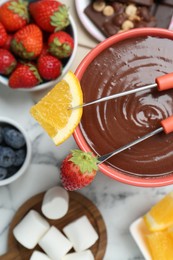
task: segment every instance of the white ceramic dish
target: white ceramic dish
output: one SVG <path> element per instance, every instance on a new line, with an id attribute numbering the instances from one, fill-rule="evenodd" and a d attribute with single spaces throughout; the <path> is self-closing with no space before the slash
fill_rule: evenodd
<path id="1" fill-rule="evenodd" d="M 148 231 L 145 225 L 143 218 L 140 218 L 136 220 L 131 224 L 129 229 L 132 236 L 139 248 L 143 255 L 145 259 L 146 260 L 152 260 L 151 254 L 150 254 L 145 237 L 148 233 Z"/>
<path id="2" fill-rule="evenodd" d="M 20 124 L 13 120 L 9 118 L 5 117 L 0 117 L 0 125 L 7 124 L 8 124 L 15 127 L 16 128 L 22 133 L 25 139 L 26 143 L 26 156 L 25 160 L 23 164 L 18 171 L 11 176 L 11 177 L 1 180 L 0 181 L 0 186 L 3 186 L 9 184 L 14 181 L 18 179 L 19 177 L 25 173 L 29 166 L 31 161 L 32 151 L 31 141 L 25 130 L 20 126 Z"/>
<path id="3" fill-rule="evenodd" d="M 56 83 L 60 81 L 69 70 L 75 58 L 77 50 L 78 41 L 77 32 L 77 28 L 73 18 L 69 13 L 70 24 L 71 28 L 70 29 L 71 32 L 70 33 L 72 36 L 74 40 L 74 48 L 72 53 L 68 61 L 64 67 L 63 68 L 61 75 L 56 79 L 52 81 L 47 82 L 40 84 L 35 87 L 31 88 L 25 88 L 15 89 L 15 91 L 16 91 L 35 92 L 36 91 L 45 90 L 45 89 L 53 87 Z M 0 86 L 4 86 L 9 88 L 8 83 L 8 78 L 4 77 L 5 76 L 0 75 Z M 6 0 L 2 0 L 0 1 L 0 5 L 8 1 Z"/>
<path id="4" fill-rule="evenodd" d="M 91 1 L 92 0 L 75 0 L 75 4 L 77 13 L 79 17 L 79 18 L 83 25 L 90 34 L 96 39 L 101 42 L 102 41 L 106 39 L 106 38 L 99 30 L 89 18 L 85 15 L 84 11 L 87 6 L 88 6 Z M 173 30 L 173 19 L 172 17 L 170 24 L 168 28 L 169 30 Z"/>
<path id="5" fill-rule="evenodd" d="M 91 0 L 75 0 L 75 4 L 77 13 L 79 17 L 79 18 L 83 25 L 90 34 L 97 40 L 101 42 L 102 41 L 106 39 L 106 38 L 93 23 L 86 15 L 85 16 L 84 9 L 89 5 L 90 1 Z"/>

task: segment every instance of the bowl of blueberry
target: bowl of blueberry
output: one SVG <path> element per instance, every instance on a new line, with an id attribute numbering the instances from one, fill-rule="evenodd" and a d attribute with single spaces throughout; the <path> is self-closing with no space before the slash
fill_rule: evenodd
<path id="1" fill-rule="evenodd" d="M 25 130 L 16 122 L 9 118 L 4 117 L 0 117 L 0 186 L 6 185 L 14 181 L 20 177 L 23 173 L 25 173 L 29 165 L 31 158 L 31 143 L 29 138 L 27 135 Z"/>

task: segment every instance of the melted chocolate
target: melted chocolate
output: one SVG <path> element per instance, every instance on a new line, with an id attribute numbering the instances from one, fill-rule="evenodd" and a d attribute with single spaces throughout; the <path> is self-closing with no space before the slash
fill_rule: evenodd
<path id="1" fill-rule="evenodd" d="M 141 37 L 143 38 L 128 39 L 120 43 L 116 44 L 99 54 L 87 69 L 82 78 L 81 83 L 84 95 L 84 101 L 87 102 L 116 93 L 154 83 L 156 77 L 173 71 L 173 41 L 168 39 L 162 39 L 155 37 Z M 87 142 L 96 154 L 102 155 L 112 151 L 152 131 L 160 126 L 160 121 L 169 116 L 173 115 L 173 90 L 158 92 L 158 88 L 140 92 L 113 100 L 85 107 L 80 126 L 82 132 Z M 141 176 L 152 176 L 169 174 L 173 172 L 173 133 L 167 135 L 163 132 L 142 142 L 131 148 L 116 155 L 107 161 L 111 166 L 127 174 L 131 174 Z"/>

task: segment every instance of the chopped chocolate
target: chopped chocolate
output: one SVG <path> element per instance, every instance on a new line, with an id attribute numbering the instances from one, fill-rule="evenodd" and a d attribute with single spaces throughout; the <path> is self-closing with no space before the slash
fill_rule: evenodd
<path id="1" fill-rule="evenodd" d="M 112 4 L 113 7 L 116 14 L 124 13 L 125 11 L 125 5 L 121 4 L 123 3 L 115 2 L 115 0 Z"/>
<path id="2" fill-rule="evenodd" d="M 127 15 L 125 13 L 121 13 L 117 15 L 113 18 L 113 24 L 117 25 L 119 28 L 127 19 Z"/>
<path id="3" fill-rule="evenodd" d="M 109 37 L 109 35 L 113 35 L 119 32 L 119 27 L 111 23 L 107 22 L 105 22 L 102 27 L 102 31 L 106 34 L 104 35 L 108 35 L 106 36 Z"/>
<path id="4" fill-rule="evenodd" d="M 132 3 L 140 5 L 149 6 L 151 6 L 153 4 L 153 0 L 128 0 L 130 1 L 124 0 L 119 0 L 119 2 L 124 3 Z M 111 2 L 110 3 L 115 2 L 115 0 L 104 0 L 106 1 L 102 0 L 92 0 L 92 2 L 96 1 L 99 2 L 103 2 L 103 1 L 107 3 Z M 169 3 L 173 0 L 167 0 L 165 1 Z M 160 0 L 160 2 L 166 2 L 164 1 Z"/>
<path id="5" fill-rule="evenodd" d="M 90 19 L 100 30 L 107 37 L 111 36 L 122 31 L 126 31 L 133 28 L 146 27 L 156 27 L 156 21 L 155 17 L 151 14 L 150 7 L 142 5 L 138 5 L 128 1 L 121 1 L 123 0 L 115 1 L 103 1 L 95 0 L 93 3 L 93 1 L 88 5 L 84 11 L 85 13 Z M 147 0 L 142 2 L 148 2 Z"/>
<path id="6" fill-rule="evenodd" d="M 154 14 L 157 20 L 157 27 L 166 28 L 168 28 L 169 25 L 173 14 L 173 5 L 172 7 L 167 5 L 160 4 L 156 6 L 155 12 Z"/>
<path id="7" fill-rule="evenodd" d="M 173 1 L 171 0 L 156 0 L 154 1 L 160 4 L 165 4 L 173 6 Z"/>
<path id="8" fill-rule="evenodd" d="M 139 7 L 138 10 L 137 15 L 138 15 L 143 18 L 143 20 L 147 21 L 148 23 L 151 19 L 151 15 L 149 13 L 147 8 L 145 7 Z"/>
<path id="9" fill-rule="evenodd" d="M 89 4 L 85 10 L 85 13 L 91 20 L 100 30 L 107 37 L 111 36 L 116 33 L 134 28 L 145 27 L 153 27 L 168 28 L 173 14 L 173 0 L 157 0 L 153 1 L 149 0 L 129 0 L 131 1 L 121 0 L 116 1 L 114 0 L 94 0 Z M 104 10 L 99 12 L 93 9 L 93 2 L 100 2 L 106 6 L 113 6 L 114 12 L 109 15 L 104 15 Z"/>

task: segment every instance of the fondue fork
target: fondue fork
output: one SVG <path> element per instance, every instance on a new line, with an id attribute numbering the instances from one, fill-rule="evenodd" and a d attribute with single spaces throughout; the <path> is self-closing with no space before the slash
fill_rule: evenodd
<path id="1" fill-rule="evenodd" d="M 123 146 L 119 148 L 118 149 L 106 154 L 101 156 L 97 158 L 99 162 L 98 164 L 100 164 L 107 160 L 113 156 L 135 145 L 163 131 L 167 134 L 173 132 L 173 116 L 171 116 L 161 121 L 161 127 L 147 134 L 142 137 Z"/>
<path id="2" fill-rule="evenodd" d="M 173 73 L 168 73 L 170 74 L 167 74 L 160 76 L 155 79 L 155 83 L 141 87 L 133 89 L 119 93 L 114 94 L 109 96 L 97 99 L 93 101 L 69 108 L 70 109 L 76 109 L 91 105 L 101 102 L 102 102 L 120 97 L 134 93 L 145 90 L 157 87 L 158 90 L 161 91 L 173 88 Z"/>

